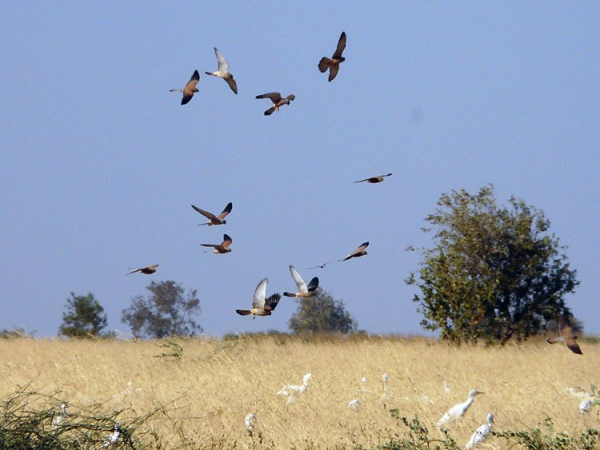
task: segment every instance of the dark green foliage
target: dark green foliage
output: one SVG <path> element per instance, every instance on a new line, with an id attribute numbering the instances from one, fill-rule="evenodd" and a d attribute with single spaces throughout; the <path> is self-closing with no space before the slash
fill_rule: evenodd
<path id="1" fill-rule="evenodd" d="M 104 309 L 90 292 L 87 296 L 77 296 L 71 291 L 71 298 L 67 299 L 66 310 L 63 314 L 63 322 L 60 326 L 59 331 L 59 335 L 70 337 L 84 338 L 89 337 L 97 337 L 102 335 L 102 331 L 107 325 L 107 318 Z"/>
<path id="2" fill-rule="evenodd" d="M 339 332 L 345 334 L 355 331 L 358 326 L 350 314 L 345 308 L 343 301 L 334 300 L 329 294 L 318 289 L 315 295 L 311 297 L 297 300 L 298 308 L 289 321 L 289 327 L 292 332 L 298 334 L 310 334 L 326 332 Z"/>
<path id="3" fill-rule="evenodd" d="M 139 296 L 133 297 L 131 306 L 123 310 L 121 321 L 129 325 L 134 335 L 139 338 L 162 338 L 172 336 L 188 337 L 202 331 L 202 328 L 192 317 L 200 313 L 200 300 L 196 297 L 197 291 L 192 289 L 185 297 L 183 286 L 173 281 L 165 281 L 163 282 L 153 282 L 145 288 L 151 293 L 146 298 Z"/>
<path id="4" fill-rule="evenodd" d="M 435 213 L 425 218 L 431 227 L 422 230 L 434 234 L 435 248 L 422 250 L 421 270 L 416 274 L 412 273 L 406 281 L 410 285 L 417 285 L 422 295 L 415 295 L 414 301 L 421 304 L 419 310 L 426 318 L 420 323 L 427 330 L 441 330 L 441 338 L 457 344 L 483 338 L 489 343 L 503 343 L 512 338 L 520 341 L 541 332 L 545 321 L 570 313 L 564 302 L 565 295 L 573 292 L 578 283 L 575 270 L 571 270 L 558 239 L 549 233 L 550 223 L 541 211 L 511 196 L 508 207 L 497 207 L 492 185 L 481 189 L 478 194 L 472 195 L 463 190 L 441 195 Z"/>

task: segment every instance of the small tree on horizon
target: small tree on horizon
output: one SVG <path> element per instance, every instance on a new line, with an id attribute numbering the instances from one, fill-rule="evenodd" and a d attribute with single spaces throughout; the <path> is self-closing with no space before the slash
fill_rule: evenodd
<path id="1" fill-rule="evenodd" d="M 83 338 L 103 335 L 102 331 L 107 325 L 107 317 L 103 308 L 95 298 L 93 294 L 89 293 L 85 296 L 77 296 L 71 291 L 71 298 L 67 299 L 67 302 L 65 306 L 66 310 L 63 314 L 63 322 L 60 326 L 59 331 L 59 335 L 70 337 L 74 337 Z"/>
<path id="2" fill-rule="evenodd" d="M 338 332 L 346 334 L 357 330 L 357 324 L 350 314 L 345 308 L 344 302 L 340 300 L 335 300 L 330 294 L 318 289 L 315 295 L 311 297 L 295 300 L 298 304 L 298 309 L 292 316 L 289 321 L 289 327 L 292 332 L 296 334 L 308 334 L 324 332 Z"/>
<path id="3" fill-rule="evenodd" d="M 428 330 L 441 330 L 441 338 L 457 344 L 484 338 L 487 343 L 505 343 L 512 338 L 521 341 L 542 331 L 544 323 L 561 315 L 571 315 L 564 299 L 565 295 L 574 291 L 579 282 L 576 278 L 576 271 L 570 268 L 564 250 L 555 236 L 549 233 L 550 222 L 541 211 L 511 196 L 508 207 L 497 207 L 493 185 L 481 188 L 478 194 L 472 195 L 464 190 L 443 194 L 438 201 L 436 212 L 425 219 L 431 227 L 422 229 L 427 233 L 434 233 L 435 246 L 430 249 L 422 249 L 421 269 L 417 274 L 411 273 L 405 283 L 419 287 L 421 294 L 415 294 L 413 301 L 420 304 L 418 311 L 424 315 L 421 325 Z"/>
<path id="4" fill-rule="evenodd" d="M 130 307 L 122 311 L 121 321 L 129 325 L 134 335 L 139 338 L 154 338 L 159 339 L 171 336 L 189 337 L 194 335 L 198 332 L 202 332 L 202 327 L 191 317 L 200 313 L 200 301 L 196 296 L 197 290 L 191 290 L 186 298 L 184 288 L 174 281 L 153 282 L 145 288 L 151 293 L 145 298 L 141 295 L 132 298 Z"/>

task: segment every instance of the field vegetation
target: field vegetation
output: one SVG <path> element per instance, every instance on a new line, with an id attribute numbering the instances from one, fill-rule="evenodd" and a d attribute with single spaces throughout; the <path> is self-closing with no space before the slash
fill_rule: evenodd
<path id="1" fill-rule="evenodd" d="M 22 448 L 52 448 L 99 448 L 117 420 L 124 430 L 116 448 L 248 448 L 298 449 L 320 448 L 463 448 L 474 430 L 485 421 L 489 411 L 495 415 L 495 435 L 489 437 L 485 448 L 599 448 L 599 407 L 584 415 L 577 408 L 582 399 L 571 395 L 566 389 L 577 386 L 590 391 L 590 386 L 600 382 L 600 346 L 594 341 L 582 341 L 583 356 L 573 354 L 562 345 L 551 346 L 540 340 L 500 348 L 471 345 L 458 347 L 423 338 L 380 337 L 357 334 L 345 337 L 315 337 L 308 339 L 274 334 L 264 335 L 148 341 L 107 339 L 91 340 L 40 340 L 28 337 L 0 340 L 1 448 L 20 448 L 12 439 L 30 439 Z M 465 401 L 472 387 L 486 393 L 477 397 L 465 417 L 444 433 L 435 424 L 452 405 Z M 277 392 L 286 384 L 301 385 L 304 373 L 313 373 L 305 393 L 294 395 L 293 402 Z M 63 402 L 68 402 L 69 413 L 64 424 L 55 428 L 50 423 Z M 243 420 L 249 412 L 258 416 L 252 432 L 248 431 Z M 359 399 L 360 407 L 354 410 L 347 406 L 352 399 Z M 387 390 L 384 394 L 382 375 L 388 373 Z"/>

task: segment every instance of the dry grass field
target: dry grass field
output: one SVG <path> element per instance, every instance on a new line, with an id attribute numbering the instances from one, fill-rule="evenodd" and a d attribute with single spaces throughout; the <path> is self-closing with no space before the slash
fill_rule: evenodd
<path id="1" fill-rule="evenodd" d="M 421 338 L 408 339 L 372 337 L 307 341 L 286 337 L 268 336 L 258 338 L 177 340 L 182 349 L 180 357 L 160 357 L 171 350 L 156 341 L 78 340 L 39 340 L 28 338 L 0 341 L 0 397 L 9 397 L 21 387 L 50 395 L 46 400 L 58 409 L 61 400 L 68 401 L 72 415 L 89 405 L 101 403 L 106 410 L 123 410 L 118 417 L 125 424 L 129 418 L 163 408 L 143 425 L 159 435 L 162 448 L 370 448 L 378 446 L 406 433 L 407 427 L 389 411 L 396 408 L 400 416 L 411 419 L 416 415 L 429 430 L 430 437 L 444 437 L 435 424 L 449 407 L 465 400 L 471 387 L 487 394 L 478 396 L 463 420 L 450 427 L 450 435 L 462 448 L 476 427 L 484 423 L 488 411 L 495 414 L 495 430 L 520 430 L 538 426 L 547 417 L 552 418 L 556 430 L 573 435 L 589 428 L 599 429 L 598 407 L 585 416 L 578 411 L 579 399 L 565 391 L 570 386 L 579 386 L 589 391 L 590 384 L 600 383 L 600 344 L 582 342 L 583 356 L 574 355 L 562 345 L 551 346 L 541 341 L 500 348 L 465 346 L 458 348 Z M 277 393 L 284 384 L 301 384 L 303 375 L 309 371 L 313 375 L 306 393 L 296 396 L 293 404 Z M 252 411 L 258 418 L 253 437 L 245 429 L 244 418 Z M 381 402 L 383 372 L 389 374 L 387 405 Z M 491 436 L 487 448 L 508 448 L 507 442 Z M 349 410 L 348 403 L 355 398 L 360 400 L 361 410 Z"/>

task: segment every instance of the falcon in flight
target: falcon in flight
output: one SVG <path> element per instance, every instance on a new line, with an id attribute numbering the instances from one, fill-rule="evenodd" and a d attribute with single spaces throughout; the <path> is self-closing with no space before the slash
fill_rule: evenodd
<path id="1" fill-rule="evenodd" d="M 145 274 L 152 274 L 156 272 L 157 268 L 160 265 L 156 264 L 155 265 L 151 265 L 141 268 L 135 269 L 130 272 L 125 275 L 127 275 L 138 272 Z"/>
<path id="2" fill-rule="evenodd" d="M 257 286 L 254 295 L 252 303 L 252 310 L 245 310 L 237 309 L 236 312 L 240 315 L 252 315 L 253 319 L 257 316 L 270 316 L 272 311 L 275 309 L 281 297 L 278 293 L 274 294 L 267 298 L 266 297 L 266 289 L 268 282 L 268 278 L 264 278 Z"/>
<path id="3" fill-rule="evenodd" d="M 379 183 L 385 180 L 384 179 L 384 178 L 392 175 L 392 173 L 388 173 L 388 174 L 376 176 L 353 182 L 356 183 L 366 182 L 371 183 Z"/>
<path id="4" fill-rule="evenodd" d="M 232 74 L 228 71 L 229 67 L 228 63 L 223 56 L 215 46 L 214 49 L 218 62 L 218 68 L 216 72 L 204 72 L 208 75 L 219 77 L 225 80 L 233 92 L 237 95 L 238 91 L 236 82 L 234 79 Z"/>
<path id="5" fill-rule="evenodd" d="M 271 92 L 273 93 L 268 93 L 256 96 L 256 99 L 261 99 L 268 98 L 272 101 L 274 105 L 269 109 L 264 112 L 264 115 L 267 116 L 271 115 L 274 111 L 279 110 L 280 107 L 284 105 L 289 105 L 291 101 L 295 100 L 295 95 L 291 94 L 284 98 L 283 99 L 279 92 Z"/>
<path id="6" fill-rule="evenodd" d="M 224 234 L 223 238 L 223 242 L 220 244 L 201 244 L 202 246 L 215 248 L 214 249 L 213 253 L 218 254 L 224 254 L 233 251 L 229 248 L 232 242 L 232 241 L 231 237 L 226 234 Z"/>
<path id="7" fill-rule="evenodd" d="M 305 281 L 294 267 L 295 266 L 290 265 L 289 268 L 292 276 L 297 286 L 298 292 L 294 293 L 284 292 L 283 295 L 288 297 L 303 298 L 307 298 L 313 296 L 315 292 L 318 287 L 319 281 L 318 277 L 312 278 L 308 286 Z"/>
<path id="8" fill-rule="evenodd" d="M 204 216 L 209 219 L 209 222 L 200 224 L 198 226 L 205 225 L 211 226 L 216 225 L 221 225 L 226 224 L 225 218 L 232 210 L 232 204 L 230 201 L 225 208 L 219 216 L 215 216 L 215 215 L 211 213 L 201 209 L 193 205 L 191 205 L 193 209 Z"/>
<path id="9" fill-rule="evenodd" d="M 346 36 L 345 32 L 342 32 L 338 42 L 337 47 L 334 53 L 331 58 L 323 57 L 320 61 L 318 65 L 319 70 L 323 73 L 329 69 L 329 76 L 328 81 L 330 82 L 335 79 L 338 73 L 340 64 L 346 60 L 341 56 L 346 46 Z"/>
<path id="10" fill-rule="evenodd" d="M 185 86 L 181 89 L 171 89 L 170 92 L 183 92 L 183 97 L 181 102 L 181 106 L 187 104 L 191 100 L 194 95 L 194 93 L 199 92 L 196 86 L 198 84 L 200 77 L 198 70 L 195 70 L 191 78 Z"/>

